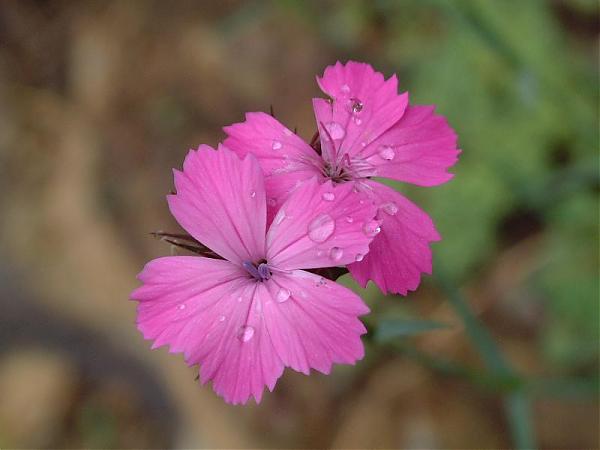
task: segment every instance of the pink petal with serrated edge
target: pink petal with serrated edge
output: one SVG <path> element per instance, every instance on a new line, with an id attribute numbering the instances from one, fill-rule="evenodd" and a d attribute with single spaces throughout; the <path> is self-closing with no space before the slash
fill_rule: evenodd
<path id="1" fill-rule="evenodd" d="M 344 65 L 339 62 L 335 65 L 327 67 L 322 78 L 317 78 L 317 82 L 323 91 L 331 97 L 331 102 L 320 99 L 314 99 L 313 104 L 322 144 L 324 149 L 323 156 L 330 161 L 339 160 L 344 153 L 353 157 L 362 151 L 364 147 L 382 134 L 401 118 L 408 103 L 408 94 L 397 94 L 397 79 L 395 75 L 386 81 L 381 73 L 377 72 L 368 64 L 351 61 Z M 329 150 L 333 145 L 334 151 Z"/>
<path id="2" fill-rule="evenodd" d="M 190 151 L 185 159 L 182 172 L 174 170 L 177 195 L 168 195 L 168 201 L 171 212 L 183 228 L 199 241 L 226 259 L 238 263 L 248 260 L 252 261 L 264 257 L 266 218 L 265 190 L 262 171 L 252 155 L 241 161 L 236 154 L 223 147 L 217 151 L 203 144 L 197 151 Z"/>
<path id="3" fill-rule="evenodd" d="M 249 152 L 257 158 L 265 175 L 265 183 L 268 196 L 268 224 L 272 219 L 274 214 L 288 194 L 297 187 L 300 182 L 315 176 L 321 176 L 322 159 L 308 144 L 270 115 L 260 112 L 246 113 L 246 120 L 223 128 L 227 135 L 224 145 L 244 158 Z"/>
<path id="4" fill-rule="evenodd" d="M 258 290 L 264 292 L 264 297 L 270 296 L 272 300 L 266 303 L 263 308 L 265 327 L 279 356 L 286 366 L 308 375 L 310 369 L 315 369 L 323 373 L 329 373 L 333 363 L 353 364 L 364 356 L 364 348 L 360 338 L 367 330 L 357 317 L 370 311 L 357 294 L 342 286 L 314 274 L 302 271 L 294 271 L 286 274 L 275 274 L 270 281 L 259 286 Z M 287 289 L 290 295 L 282 302 L 278 301 L 279 289 Z"/>
<path id="5" fill-rule="evenodd" d="M 419 286 L 421 273 L 431 274 L 432 260 L 429 243 L 441 240 L 430 217 L 402 195 L 391 188 L 379 183 L 371 181 L 365 181 L 371 189 L 372 194 L 380 201 L 380 211 L 378 215 L 383 221 L 380 232 L 370 245 L 370 251 L 361 262 L 356 262 L 348 266 L 353 277 L 364 287 L 370 278 L 384 293 L 399 293 L 405 295 Z"/>
<path id="6" fill-rule="evenodd" d="M 384 177 L 424 186 L 431 186 L 441 184 L 451 179 L 453 175 L 446 170 L 456 163 L 460 152 L 457 148 L 457 136 L 444 117 L 434 114 L 434 106 L 409 106 L 401 119 L 390 129 L 374 141 L 361 152 L 359 157 L 364 159 L 375 168 L 377 176 Z"/>
<path id="7" fill-rule="evenodd" d="M 267 258 L 270 264 L 279 269 L 304 269 L 345 265 L 368 253 L 369 245 L 376 233 L 377 224 L 374 220 L 377 209 L 372 200 L 364 194 L 355 190 L 352 182 L 335 186 L 330 180 L 320 185 L 314 178 L 305 182 L 295 190 L 280 208 L 267 233 Z M 369 232 L 365 232 L 365 226 L 370 226 Z"/>
<path id="8" fill-rule="evenodd" d="M 180 256 L 156 259 L 147 264 L 139 277 L 145 284 L 133 292 L 131 298 L 139 301 L 137 326 L 145 337 L 154 341 L 153 348 L 169 344 L 171 352 L 183 352 L 187 363 L 191 365 L 200 364 L 200 375 L 202 383 L 212 381 L 214 390 L 229 403 L 245 403 L 252 395 L 259 403 L 265 386 L 272 390 L 277 380 L 282 374 L 284 366 L 273 346 L 261 315 L 256 313 L 257 283 L 249 279 L 243 270 L 226 261 L 195 257 Z"/>

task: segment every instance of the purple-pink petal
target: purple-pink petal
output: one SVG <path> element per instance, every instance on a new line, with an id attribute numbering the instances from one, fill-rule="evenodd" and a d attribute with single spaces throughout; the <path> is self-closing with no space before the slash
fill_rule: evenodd
<path id="1" fill-rule="evenodd" d="M 262 322 L 251 314 L 255 305 L 256 283 L 249 279 L 244 271 L 230 262 L 199 257 L 162 257 L 148 263 L 138 278 L 145 284 L 133 292 L 131 298 L 138 301 L 138 327 L 145 337 L 154 341 L 153 348 L 169 344 L 171 353 L 183 352 L 188 365 L 200 364 L 200 375 L 202 383 L 212 381 L 214 390 L 230 403 L 245 403 L 252 396 L 259 402 L 265 386 L 272 389 L 283 370 L 283 363 L 274 351 Z"/>
<path id="2" fill-rule="evenodd" d="M 262 283 L 254 281 L 241 269 L 228 261 L 182 256 L 160 258 L 149 262 L 139 276 L 144 284 L 133 292 L 131 298 L 138 301 L 138 327 L 145 337 L 154 341 L 153 348 L 168 344 L 171 352 L 183 353 L 188 365 L 200 364 L 200 379 L 202 383 L 212 382 L 213 389 L 229 403 L 244 404 L 252 397 L 260 403 L 265 386 L 272 391 L 285 366 L 307 374 L 311 368 L 328 374 L 333 363 L 354 363 L 365 355 L 360 336 L 367 331 L 357 317 L 367 313 L 368 309 L 356 294 L 340 285 L 304 271 L 292 271 L 274 274 L 272 278 Z"/>
<path id="3" fill-rule="evenodd" d="M 370 279 L 385 293 L 399 293 L 404 295 L 416 289 L 420 283 L 421 273 L 431 274 L 432 262 L 430 243 L 441 239 L 430 217 L 415 205 L 395 190 L 374 181 L 365 181 L 379 204 L 380 209 L 378 216 L 382 221 L 381 231 L 370 245 L 370 251 L 362 261 L 348 265 L 351 275 L 363 286 L 365 286 Z"/>
<path id="4" fill-rule="evenodd" d="M 297 186 L 302 181 L 317 176 L 321 176 L 322 161 L 318 154 L 303 140 L 270 115 L 260 112 L 246 113 L 246 120 L 223 128 L 227 135 L 224 145 L 242 157 L 250 153 L 257 158 L 265 175 L 265 183 L 268 194 L 268 224 L 272 219 L 274 214 L 284 200 Z"/>
<path id="5" fill-rule="evenodd" d="M 183 228 L 199 241 L 226 259 L 240 264 L 247 260 L 254 261 L 264 256 L 265 246 L 266 213 L 265 190 L 262 171 L 252 155 L 241 161 L 236 154 L 223 147 L 217 151 L 203 144 L 197 151 L 190 151 L 185 159 L 182 172 L 174 170 L 176 194 L 167 196 L 171 212 Z"/>
<path id="6" fill-rule="evenodd" d="M 367 314 L 369 310 L 359 297 L 350 290 L 336 283 L 306 271 L 292 271 L 291 273 L 276 273 L 271 281 L 257 288 L 267 300 L 263 308 L 265 326 L 277 353 L 286 366 L 306 374 L 312 369 L 329 374 L 333 363 L 353 364 L 364 356 L 364 348 L 360 336 L 367 331 L 357 316 Z M 279 295 L 282 289 L 286 290 L 284 296 Z"/>
<path id="7" fill-rule="evenodd" d="M 322 146 L 330 151 L 323 152 L 324 158 L 334 161 L 346 154 L 353 158 L 365 147 L 391 127 L 401 118 L 408 103 L 408 94 L 397 94 L 397 79 L 395 75 L 386 81 L 381 73 L 375 72 L 369 64 L 350 61 L 345 65 L 338 63 L 325 69 L 323 78 L 316 78 L 322 90 L 330 97 L 330 102 L 323 99 L 314 99 L 313 104 L 316 118 L 320 133 Z M 334 151 L 329 150 L 333 145 Z M 333 157 L 327 154 L 334 153 Z"/>
<path id="8" fill-rule="evenodd" d="M 391 128 L 365 148 L 359 156 L 375 168 L 377 176 L 389 178 L 423 186 L 432 186 L 445 183 L 454 176 L 446 171 L 457 162 L 460 151 L 457 147 L 457 136 L 443 116 L 435 115 L 433 106 L 409 106 L 401 119 Z"/>
<path id="9" fill-rule="evenodd" d="M 341 266 L 362 258 L 369 250 L 369 245 L 376 233 L 368 229 L 369 224 L 379 225 L 375 218 L 378 209 L 368 196 L 354 189 L 351 183 L 336 185 L 330 181 L 320 184 L 314 178 L 301 184 L 289 197 L 277 212 L 267 234 L 267 248 L 269 264 L 283 270 Z"/>

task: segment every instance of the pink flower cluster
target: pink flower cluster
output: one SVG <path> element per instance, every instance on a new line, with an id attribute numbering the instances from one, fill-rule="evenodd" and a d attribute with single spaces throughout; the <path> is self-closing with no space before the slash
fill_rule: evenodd
<path id="1" fill-rule="evenodd" d="M 153 340 L 153 348 L 168 344 L 171 352 L 182 352 L 188 365 L 200 364 L 200 382 L 212 381 L 215 392 L 232 404 L 246 403 L 251 396 L 259 403 L 266 385 L 271 391 L 286 366 L 306 374 L 312 369 L 329 374 L 333 363 L 352 364 L 363 357 L 364 349 L 360 338 L 366 331 L 358 317 L 370 311 L 360 298 L 352 291 L 309 270 L 345 266 L 362 286 L 371 280 L 384 292 L 405 294 L 417 288 L 422 273 L 431 273 L 431 253 L 428 243 L 441 239 L 430 218 L 407 198 L 373 178 L 384 177 L 428 187 L 443 183 L 453 177 L 446 170 L 458 160 L 457 137 L 444 118 L 435 114 L 433 107 L 409 105 L 407 93 L 398 94 L 396 76 L 386 79 L 366 63 L 349 62 L 328 67 L 317 83 L 329 99 L 313 99 L 319 139 L 309 144 L 266 113 L 248 113 L 244 122 L 225 127 L 227 138 L 216 150 L 204 145 L 186 155 L 182 171 L 175 171 L 176 194 L 167 196 L 170 210 L 179 223 L 191 236 L 211 250 L 215 257 L 191 256 L 164 257 L 149 262 L 138 277 L 143 284 L 130 295 L 139 302 L 137 326 L 146 338 Z"/>

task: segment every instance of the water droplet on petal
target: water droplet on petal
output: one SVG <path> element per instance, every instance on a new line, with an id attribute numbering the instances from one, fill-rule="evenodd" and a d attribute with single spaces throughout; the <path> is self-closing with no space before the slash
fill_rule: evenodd
<path id="1" fill-rule="evenodd" d="M 218 318 L 219 323 L 220 322 L 224 322 L 226 318 L 224 315 L 220 315 Z"/>
<path id="2" fill-rule="evenodd" d="M 366 235 L 370 237 L 372 237 L 378 234 L 381 230 L 380 226 L 378 221 L 374 220 L 368 222 L 363 226 L 363 230 Z"/>
<path id="3" fill-rule="evenodd" d="M 391 146 L 387 145 L 384 145 L 380 147 L 378 152 L 380 157 L 385 160 L 389 161 L 394 159 L 395 155 L 395 151 L 394 150 Z"/>
<path id="4" fill-rule="evenodd" d="M 239 340 L 243 342 L 248 342 L 254 335 L 255 331 L 253 327 L 251 326 L 243 326 L 239 328 L 238 335 L 237 335 Z"/>
<path id="5" fill-rule="evenodd" d="M 237 299 L 237 302 L 240 303 L 241 303 L 243 299 L 240 295 Z"/>
<path id="6" fill-rule="evenodd" d="M 347 94 L 350 92 L 350 87 L 346 84 L 345 84 L 340 87 L 341 92 Z"/>
<path id="7" fill-rule="evenodd" d="M 328 132 L 332 139 L 337 140 L 342 139 L 345 135 L 345 131 L 344 129 L 339 123 L 335 122 L 331 122 L 326 125 L 326 127 Z"/>
<path id="8" fill-rule="evenodd" d="M 355 255 L 355 261 L 358 262 L 362 261 L 364 259 L 364 255 L 359 253 Z"/>
<path id="9" fill-rule="evenodd" d="M 256 301 L 255 308 L 256 312 L 260 314 L 262 311 L 262 303 L 260 301 Z"/>
<path id="10" fill-rule="evenodd" d="M 353 223 L 354 219 L 350 216 L 346 216 L 345 219 L 347 223 Z"/>
<path id="11" fill-rule="evenodd" d="M 252 191 L 250 195 L 251 198 L 255 198 L 256 196 L 256 191 Z"/>
<path id="12" fill-rule="evenodd" d="M 181 304 L 177 307 L 181 310 L 182 310 L 186 308 L 186 305 L 185 304 Z"/>
<path id="13" fill-rule="evenodd" d="M 360 100 L 356 98 L 352 98 L 351 101 L 351 108 L 352 112 L 356 114 L 361 112 L 363 108 L 363 104 Z"/>
<path id="14" fill-rule="evenodd" d="M 268 204 L 271 206 L 275 206 L 277 204 L 277 200 L 275 198 L 271 198 L 268 200 Z"/>
<path id="15" fill-rule="evenodd" d="M 342 258 L 343 254 L 344 253 L 342 248 L 336 247 L 332 247 L 329 254 L 330 258 L 335 261 L 339 261 Z"/>
<path id="16" fill-rule="evenodd" d="M 354 121 L 356 125 L 360 125 L 362 124 L 362 120 L 358 118 L 354 118 Z"/>
<path id="17" fill-rule="evenodd" d="M 290 298 L 291 293 L 289 289 L 284 288 L 280 288 L 276 295 L 276 298 L 277 302 L 282 303 L 286 301 Z"/>
<path id="18" fill-rule="evenodd" d="M 330 192 L 326 192 L 322 194 L 322 196 L 323 200 L 328 201 L 332 201 L 336 198 L 335 197 L 334 193 Z"/>
<path id="19" fill-rule="evenodd" d="M 308 226 L 308 235 L 311 240 L 318 243 L 326 241 L 333 233 L 335 229 L 335 221 L 329 214 L 323 213 L 318 216 L 311 221 Z"/>
<path id="20" fill-rule="evenodd" d="M 280 209 L 276 215 L 274 219 L 274 223 L 277 225 L 281 224 L 281 222 L 285 219 L 286 215 L 285 211 L 282 209 Z"/>
<path id="21" fill-rule="evenodd" d="M 281 142 L 276 140 L 272 142 L 272 149 L 275 150 L 280 150 L 282 147 L 283 146 Z"/>
<path id="22" fill-rule="evenodd" d="M 392 216 L 396 214 L 398 211 L 398 206 L 393 202 L 382 204 L 380 208 L 388 214 Z"/>

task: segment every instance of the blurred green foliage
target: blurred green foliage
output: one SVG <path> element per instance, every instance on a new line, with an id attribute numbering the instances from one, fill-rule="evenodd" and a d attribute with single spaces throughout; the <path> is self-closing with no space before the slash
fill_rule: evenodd
<path id="1" fill-rule="evenodd" d="M 587 59 L 584 50 L 576 51 L 552 11 L 550 2 L 532 1 L 460 1 L 432 0 L 427 2 L 405 1 L 378 1 L 367 7 L 362 3 L 351 3 L 333 17 L 347 25 L 351 17 L 384 17 L 385 33 L 379 57 L 400 74 L 401 86 L 409 92 L 414 103 L 435 103 L 457 131 L 463 152 L 453 181 L 434 190 L 396 186 L 407 191 L 433 216 L 444 239 L 442 244 L 434 246 L 437 262 L 455 282 L 468 281 L 500 250 L 499 230 L 512 211 L 531 211 L 542 223 L 546 244 L 544 260 L 534 282 L 548 300 L 546 313 L 550 315 L 543 334 L 542 345 L 549 359 L 563 366 L 597 361 L 598 325 L 598 95 L 597 72 L 593 58 Z M 348 33 L 365 27 L 340 25 Z M 579 2 L 581 8 L 593 8 L 592 2 Z M 345 36 L 348 46 L 353 47 L 353 38 Z M 357 12 L 358 5 L 367 8 L 369 12 Z"/>
<path id="2" fill-rule="evenodd" d="M 598 2 L 581 0 L 576 2 L 461 0 L 396 1 L 382 0 L 371 2 L 354 1 L 330 4 L 332 11 L 324 18 L 314 19 L 323 39 L 349 59 L 364 59 L 390 74 L 399 73 L 402 89 L 409 91 L 412 103 L 435 105 L 457 131 L 462 152 L 454 181 L 431 190 L 387 182 L 410 196 L 432 215 L 444 241 L 434 246 L 435 259 L 434 272 L 442 270 L 449 283 L 459 285 L 476 280 L 482 270 L 491 265 L 506 246 L 505 234 L 513 241 L 533 235 L 540 235 L 544 246 L 534 272 L 525 282 L 543 302 L 544 321 L 538 337 L 545 362 L 566 374 L 597 367 L 599 334 L 598 194 L 600 185 L 598 153 L 598 83 L 597 56 L 575 24 L 560 23 L 565 7 L 575 16 L 598 16 Z M 521 427 L 527 414 L 527 401 L 518 390 L 505 400 L 516 443 L 531 445 L 529 430 Z M 381 340 L 429 328 L 430 322 L 391 320 L 382 313 L 375 336 Z M 469 313 L 460 299 L 456 310 L 467 322 L 467 331 L 485 359 L 498 357 L 496 348 L 482 344 L 476 322 L 469 330 Z M 304 2 L 286 2 L 305 12 L 306 17 L 318 17 Z M 362 291 L 367 297 L 378 294 Z"/>
<path id="3" fill-rule="evenodd" d="M 536 222 L 528 225 L 543 233 L 544 254 L 530 284 L 545 298 L 544 312 L 547 316 L 540 345 L 549 361 L 563 368 L 597 363 L 599 331 L 598 286 L 598 174 L 598 75 L 595 54 L 559 21 L 562 6 L 584 16 L 597 14 L 598 2 L 582 0 L 571 2 L 465 0 L 308 2 L 289 0 L 276 3 L 288 12 L 297 13 L 312 25 L 321 38 L 343 59 L 366 60 L 387 73 L 399 73 L 402 90 L 408 90 L 415 104 L 436 104 L 438 112 L 446 116 L 457 132 L 462 153 L 453 182 L 430 190 L 386 182 L 405 192 L 433 216 L 444 241 L 434 247 L 437 267 L 442 267 L 450 279 L 459 284 L 472 280 L 503 248 L 501 232 L 512 215 L 524 212 Z"/>

